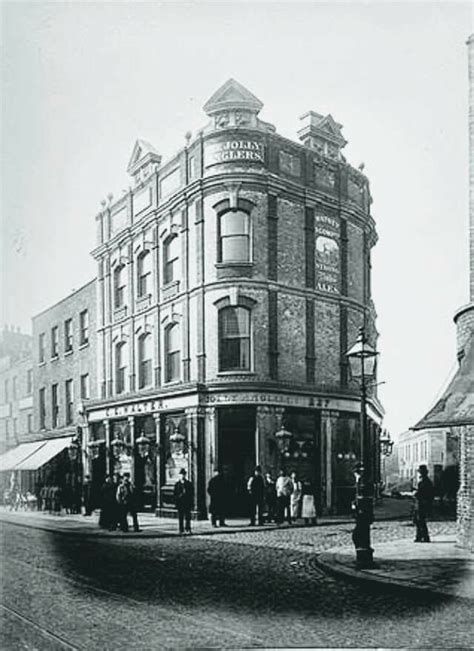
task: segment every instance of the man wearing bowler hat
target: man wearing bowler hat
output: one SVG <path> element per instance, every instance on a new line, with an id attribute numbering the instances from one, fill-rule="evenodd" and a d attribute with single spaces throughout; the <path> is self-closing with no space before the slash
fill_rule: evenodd
<path id="1" fill-rule="evenodd" d="M 426 519 L 431 513 L 434 490 L 433 485 L 428 476 L 428 470 L 426 465 L 420 465 L 418 471 L 420 478 L 415 496 L 416 500 L 415 515 L 416 535 L 415 542 L 422 542 L 429 543 L 430 541 Z"/>
<path id="2" fill-rule="evenodd" d="M 176 507 L 178 511 L 179 525 L 179 532 L 191 534 L 191 512 L 193 505 L 193 485 L 186 477 L 187 473 L 184 468 L 179 471 L 180 477 L 176 483 L 174 489 L 174 495 Z"/>

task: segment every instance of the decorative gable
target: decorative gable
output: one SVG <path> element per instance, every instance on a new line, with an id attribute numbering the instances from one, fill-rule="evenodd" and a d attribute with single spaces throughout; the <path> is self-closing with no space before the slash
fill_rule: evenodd
<path id="1" fill-rule="evenodd" d="M 140 172 L 145 169 L 150 174 L 153 165 L 161 165 L 161 157 L 155 148 L 149 143 L 143 140 L 137 140 L 134 145 L 127 169 L 128 173 L 135 178 L 140 175 Z"/>
<path id="2" fill-rule="evenodd" d="M 229 79 L 226 83 L 219 88 L 204 105 L 203 109 L 207 115 L 211 116 L 223 111 L 236 110 L 248 111 L 256 115 L 259 113 L 263 106 L 262 102 L 242 85 L 234 79 Z"/>
<path id="3" fill-rule="evenodd" d="M 298 131 L 298 135 L 300 139 L 306 146 L 316 150 L 320 154 L 335 159 L 339 158 L 341 149 L 348 143 L 342 135 L 342 125 L 336 122 L 330 114 L 323 116 L 313 111 L 309 111 L 300 118 L 302 126 Z"/>

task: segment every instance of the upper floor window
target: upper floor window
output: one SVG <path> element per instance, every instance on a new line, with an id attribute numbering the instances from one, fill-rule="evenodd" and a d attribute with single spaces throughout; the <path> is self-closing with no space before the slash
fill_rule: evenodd
<path id="1" fill-rule="evenodd" d="M 45 360 L 45 333 L 41 333 L 39 336 L 38 343 L 38 355 L 39 363 L 43 363 Z"/>
<path id="2" fill-rule="evenodd" d="M 224 213 L 219 216 L 219 235 L 218 262 L 250 262 L 250 215 L 240 210 L 231 210 Z"/>
<path id="3" fill-rule="evenodd" d="M 59 416 L 59 411 L 58 388 L 58 383 L 52 385 L 51 389 L 51 404 L 52 412 L 51 410 L 52 418 L 52 427 L 55 428 L 58 426 Z"/>
<path id="4" fill-rule="evenodd" d="M 12 400 L 16 400 L 17 396 L 17 378 L 15 375 L 12 379 Z"/>
<path id="5" fill-rule="evenodd" d="M 151 334 L 147 333 L 141 335 L 138 340 L 138 379 L 139 389 L 141 389 L 152 384 L 152 338 Z"/>
<path id="6" fill-rule="evenodd" d="M 73 421 L 73 408 L 74 404 L 73 383 L 73 379 L 68 379 L 65 383 L 65 409 L 66 425 L 70 425 Z"/>
<path id="7" fill-rule="evenodd" d="M 219 371 L 246 370 L 250 370 L 250 310 L 243 307 L 225 307 L 220 310 L 218 314 L 219 363 Z"/>
<path id="8" fill-rule="evenodd" d="M 121 264 L 115 268 L 113 273 L 114 289 L 114 304 L 115 308 L 121 308 L 125 303 L 126 276 L 126 269 L 125 265 Z"/>
<path id="9" fill-rule="evenodd" d="M 126 342 L 119 342 L 115 348 L 115 369 L 116 389 L 116 393 L 124 393 L 126 386 L 127 360 L 127 347 Z"/>
<path id="10" fill-rule="evenodd" d="M 64 346 L 65 352 L 70 352 L 73 348 L 73 336 L 72 323 L 72 319 L 67 319 L 64 323 Z"/>
<path id="11" fill-rule="evenodd" d="M 79 317 L 80 335 L 79 339 L 80 341 L 80 345 L 84 345 L 88 343 L 89 339 L 89 320 L 88 311 L 87 309 L 80 312 Z"/>
<path id="12" fill-rule="evenodd" d="M 59 332 L 58 326 L 54 326 L 51 330 L 51 358 L 55 358 L 58 357 L 59 352 L 58 348 Z"/>
<path id="13" fill-rule="evenodd" d="M 27 379 L 26 377 L 27 383 L 27 394 L 30 395 L 32 394 L 33 386 L 33 373 L 32 369 L 28 369 L 27 372 Z"/>
<path id="14" fill-rule="evenodd" d="M 151 272 L 152 258 L 150 250 L 145 250 L 137 257 L 137 291 L 138 297 L 148 296 L 151 292 Z"/>
<path id="15" fill-rule="evenodd" d="M 165 240 L 163 250 L 163 276 L 164 284 L 170 283 L 178 279 L 179 244 L 179 240 L 177 235 L 172 235 Z"/>
<path id="16" fill-rule="evenodd" d="M 168 326 L 165 330 L 165 382 L 172 382 L 180 379 L 181 346 L 180 345 L 180 327 L 178 323 L 176 323 Z"/>
<path id="17" fill-rule="evenodd" d="M 4 403 L 8 403 L 9 401 L 9 381 L 10 380 L 6 379 L 4 381 Z"/>
<path id="18" fill-rule="evenodd" d="M 87 373 L 80 376 L 80 391 L 81 399 L 89 399 L 90 397 L 90 393 L 89 374 Z"/>
<path id="19" fill-rule="evenodd" d="M 27 416 L 27 429 L 28 433 L 31 433 L 33 430 L 33 415 L 30 413 L 28 413 Z"/>
<path id="20" fill-rule="evenodd" d="M 46 425 L 46 398 L 45 387 L 39 389 L 39 423 L 40 429 L 45 429 Z"/>

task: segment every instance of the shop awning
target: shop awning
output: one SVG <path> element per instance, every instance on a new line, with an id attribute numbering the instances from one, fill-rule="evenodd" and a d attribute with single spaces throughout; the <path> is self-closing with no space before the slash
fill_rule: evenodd
<path id="1" fill-rule="evenodd" d="M 42 467 L 69 446 L 73 439 L 73 436 L 68 436 L 59 438 L 46 440 L 44 444 L 35 452 L 16 465 L 15 470 L 17 471 L 30 470 L 36 470 Z"/>
<path id="2" fill-rule="evenodd" d="M 21 444 L 9 450 L 0 456 L 0 472 L 14 470 L 18 464 L 26 460 L 39 450 L 46 444 L 46 440 L 40 440 Z"/>

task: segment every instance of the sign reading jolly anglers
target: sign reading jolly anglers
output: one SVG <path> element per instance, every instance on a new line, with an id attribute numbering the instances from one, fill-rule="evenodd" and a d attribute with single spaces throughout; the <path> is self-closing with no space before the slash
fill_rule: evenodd
<path id="1" fill-rule="evenodd" d="M 264 145 L 260 140 L 247 138 L 228 138 L 224 140 L 214 141 L 207 143 L 205 147 L 205 166 L 208 167 L 216 164 L 234 162 L 238 163 L 242 162 L 246 162 L 264 164 Z"/>

